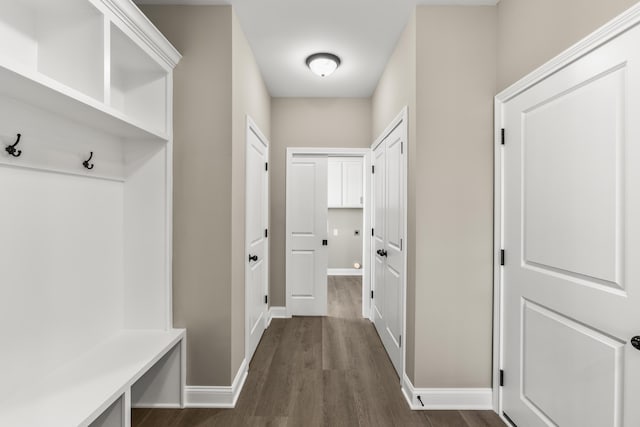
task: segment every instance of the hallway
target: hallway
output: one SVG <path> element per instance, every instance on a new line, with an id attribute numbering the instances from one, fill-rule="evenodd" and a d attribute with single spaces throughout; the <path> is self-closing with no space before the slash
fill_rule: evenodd
<path id="1" fill-rule="evenodd" d="M 361 278 L 329 276 L 329 317 L 296 317 L 292 319 L 274 319 L 262 338 L 250 365 L 249 374 L 235 409 L 188 409 L 182 410 L 160 409 L 135 409 L 132 415 L 132 427 L 280 426 L 355 426 L 370 427 L 374 426 L 495 427 L 504 425 L 493 411 L 411 411 L 400 390 L 399 380 L 371 323 L 361 317 Z"/>

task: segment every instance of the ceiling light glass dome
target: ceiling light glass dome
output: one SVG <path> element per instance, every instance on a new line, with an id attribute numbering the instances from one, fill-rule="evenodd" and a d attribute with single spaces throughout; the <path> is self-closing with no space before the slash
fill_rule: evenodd
<path id="1" fill-rule="evenodd" d="M 321 77 L 325 77 L 333 73 L 337 69 L 341 62 L 340 58 L 334 54 L 328 53 L 317 53 L 309 56 L 306 60 L 306 65 L 310 68 L 312 72 Z"/>

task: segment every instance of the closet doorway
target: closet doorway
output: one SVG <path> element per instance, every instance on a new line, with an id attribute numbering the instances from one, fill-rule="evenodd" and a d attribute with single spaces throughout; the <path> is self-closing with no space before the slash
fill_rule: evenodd
<path id="1" fill-rule="evenodd" d="M 311 316 L 328 314 L 328 295 L 329 277 L 332 285 L 361 283 L 362 316 L 368 318 L 370 311 L 370 276 L 369 265 L 370 239 L 362 238 L 371 230 L 369 208 L 370 174 L 364 173 L 370 169 L 370 149 L 289 148 L 287 152 L 286 211 L 286 269 L 287 315 Z M 351 281 L 339 276 L 361 276 Z"/>
<path id="2" fill-rule="evenodd" d="M 328 161 L 328 212 L 327 223 L 329 236 L 328 241 L 328 315 L 332 317 L 361 317 L 362 293 L 362 261 L 365 255 L 363 251 L 364 203 L 364 159 L 360 156 L 353 157 L 329 156 Z"/>

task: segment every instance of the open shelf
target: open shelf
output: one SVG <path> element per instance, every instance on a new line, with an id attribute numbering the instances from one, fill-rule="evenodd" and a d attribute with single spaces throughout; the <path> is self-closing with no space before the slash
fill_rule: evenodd
<path id="1" fill-rule="evenodd" d="M 125 117 L 121 112 L 112 109 L 80 92 L 76 91 L 38 73 L 27 73 L 7 67 L 0 66 L 0 95 L 5 95 L 10 98 L 27 103 L 52 112 L 61 116 L 95 128 L 109 134 L 128 139 L 145 139 L 163 141 L 168 139 L 166 133 L 154 131 Z"/>
<path id="2" fill-rule="evenodd" d="M 117 27 L 111 24 L 111 85 L 110 90 L 111 106 L 133 120 L 138 121 L 159 132 L 166 132 L 167 124 L 166 112 L 167 94 L 167 72 Z"/>
<path id="3" fill-rule="evenodd" d="M 0 38 L 11 42 L 0 44 L 0 62 L 7 65 L 11 64 L 51 78 L 98 101 L 104 101 L 104 16 L 90 3 L 85 0 L 21 0 L 0 2 Z"/>

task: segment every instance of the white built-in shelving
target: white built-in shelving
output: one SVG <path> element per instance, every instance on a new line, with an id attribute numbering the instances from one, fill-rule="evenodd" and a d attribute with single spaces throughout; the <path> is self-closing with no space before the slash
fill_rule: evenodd
<path id="1" fill-rule="evenodd" d="M 185 331 L 172 328 L 171 238 L 172 200 L 172 73 L 181 56 L 130 0 L 4 0 L 0 2 L 0 226 L 0 319 L 3 350 L 0 354 L 0 425 L 42 426 L 128 426 L 131 406 L 182 407 L 185 381 Z M 16 142 L 20 133 L 15 156 L 4 149 Z"/>

